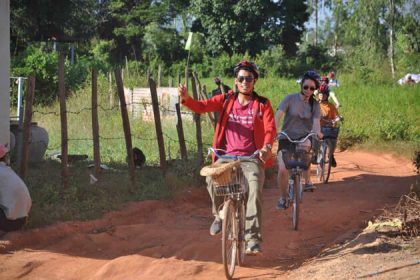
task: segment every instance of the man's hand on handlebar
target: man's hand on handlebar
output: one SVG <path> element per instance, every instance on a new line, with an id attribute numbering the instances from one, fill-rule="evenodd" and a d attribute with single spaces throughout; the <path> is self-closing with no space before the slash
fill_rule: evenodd
<path id="1" fill-rule="evenodd" d="M 266 146 L 263 147 L 263 148 L 259 150 L 259 157 L 262 162 L 266 162 L 267 160 L 271 158 L 272 154 L 271 148 Z"/>

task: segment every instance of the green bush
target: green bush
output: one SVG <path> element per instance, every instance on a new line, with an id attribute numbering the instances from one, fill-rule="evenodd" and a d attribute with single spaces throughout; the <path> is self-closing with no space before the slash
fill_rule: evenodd
<path id="1" fill-rule="evenodd" d="M 11 68 L 12 76 L 21 76 L 26 77 L 30 75 L 34 75 L 36 80 L 35 85 L 35 104 L 50 104 L 56 99 L 58 90 L 58 53 L 47 44 L 41 43 L 31 45 L 22 53 L 19 56 L 12 59 Z M 66 91 L 69 92 L 77 90 L 83 83 L 88 75 L 91 63 L 88 57 L 80 56 L 75 64 L 70 64 L 69 60 L 65 60 L 65 81 Z M 12 99 L 16 98 L 16 94 L 12 95 Z"/>

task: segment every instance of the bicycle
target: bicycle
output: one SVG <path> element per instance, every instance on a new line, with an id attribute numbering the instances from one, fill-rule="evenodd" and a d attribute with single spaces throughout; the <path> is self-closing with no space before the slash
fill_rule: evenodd
<path id="1" fill-rule="evenodd" d="M 339 127 L 336 127 L 337 123 L 344 119 L 340 116 L 334 120 L 328 121 L 331 125 L 331 127 L 325 126 L 321 127 L 321 131 L 324 135 L 323 139 L 320 139 L 320 146 L 317 152 L 317 170 L 316 174 L 319 181 L 327 184 L 330 176 L 331 170 L 331 165 L 333 158 L 333 143 L 332 141 L 337 139 L 339 132 Z"/>
<path id="2" fill-rule="evenodd" d="M 300 140 L 292 140 L 284 131 L 279 133 L 277 138 L 279 141 L 279 146 L 281 150 L 284 163 L 289 173 L 288 195 L 286 199 L 286 209 L 292 205 L 292 227 L 294 230 L 298 230 L 300 210 L 300 203 L 302 203 L 303 197 L 303 190 L 301 180 L 303 170 L 307 170 L 310 167 L 311 149 L 302 149 L 301 145 L 316 133 L 312 132 Z M 284 135 L 287 139 L 282 139 L 280 135 Z"/>
<path id="3" fill-rule="evenodd" d="M 209 148 L 209 154 L 214 153 L 216 157 L 227 160 L 227 162 L 217 162 L 209 166 L 204 166 L 200 172 L 201 176 L 210 176 L 210 183 L 214 189 L 215 195 L 224 197 L 224 202 L 221 206 L 222 210 L 219 210 L 219 215 L 222 220 L 222 256 L 225 274 L 227 279 L 232 279 L 236 265 L 241 266 L 244 264 L 246 245 L 245 234 L 246 203 L 247 201 L 248 183 L 244 175 L 240 164 L 242 160 L 258 158 L 259 150 L 250 156 L 244 156 L 222 155 L 217 152 L 219 151 L 226 152 L 220 149 Z"/>

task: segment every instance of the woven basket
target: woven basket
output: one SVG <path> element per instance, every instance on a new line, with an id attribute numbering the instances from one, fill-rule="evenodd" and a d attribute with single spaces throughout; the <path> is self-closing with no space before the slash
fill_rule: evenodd
<path id="1" fill-rule="evenodd" d="M 218 162 L 208 166 L 203 167 L 200 172 L 201 177 L 202 176 L 209 176 L 213 179 L 211 180 L 218 185 L 224 185 L 229 184 L 232 180 L 232 170 L 236 167 L 240 166 L 240 162 L 241 161 L 237 160 L 232 162 L 222 163 Z"/>

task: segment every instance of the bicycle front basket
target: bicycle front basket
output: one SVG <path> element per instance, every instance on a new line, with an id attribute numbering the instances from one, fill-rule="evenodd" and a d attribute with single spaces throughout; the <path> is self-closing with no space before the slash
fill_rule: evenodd
<path id="1" fill-rule="evenodd" d="M 225 172 L 229 175 L 224 175 L 224 179 L 221 176 L 217 177 L 211 177 L 210 183 L 214 189 L 215 196 L 223 196 L 235 194 L 239 194 L 243 193 L 247 191 L 247 181 L 243 174 L 242 170 L 239 166 Z"/>
<path id="2" fill-rule="evenodd" d="M 294 151 L 288 150 L 282 150 L 282 155 L 283 161 L 286 167 L 286 169 L 290 169 L 294 168 L 298 166 L 303 169 L 305 170 L 309 168 L 311 159 L 311 152 L 308 152 L 304 150 L 298 150 Z"/>

